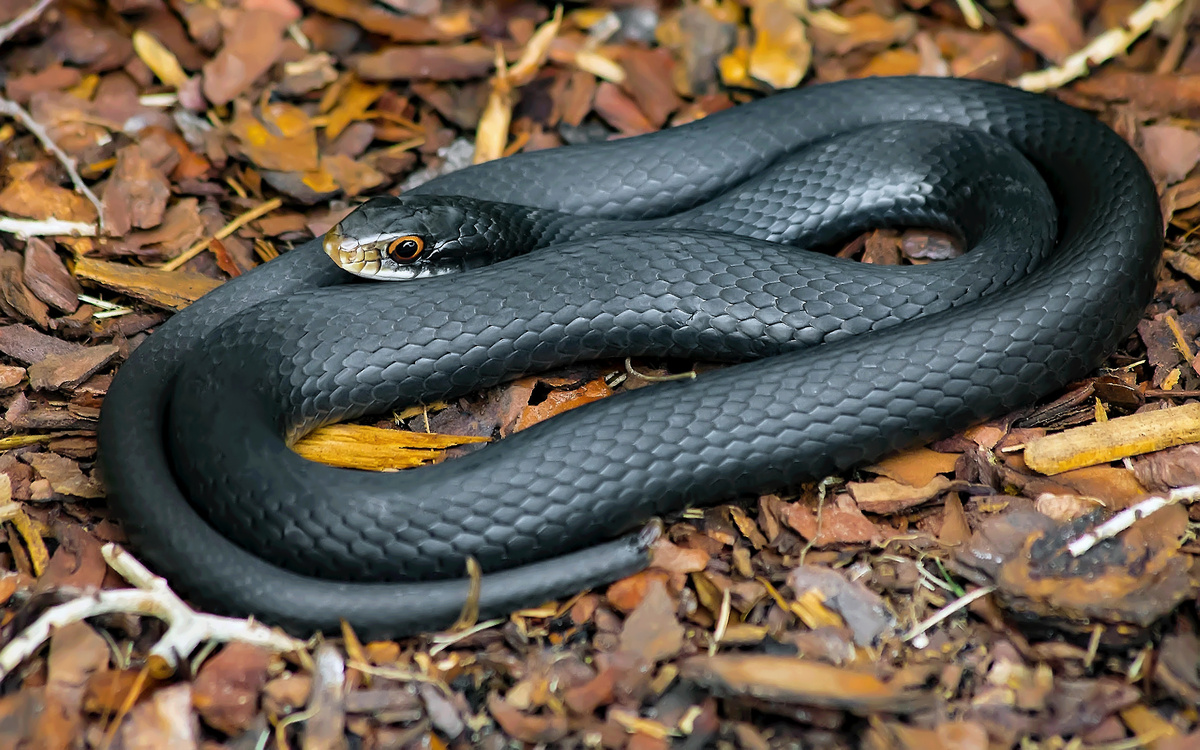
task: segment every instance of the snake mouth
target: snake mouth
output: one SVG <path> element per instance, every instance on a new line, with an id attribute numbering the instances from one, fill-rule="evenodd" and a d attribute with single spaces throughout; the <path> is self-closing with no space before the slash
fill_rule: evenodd
<path id="1" fill-rule="evenodd" d="M 323 241 L 324 252 L 341 268 L 351 273 L 366 277 L 374 277 L 378 275 L 382 267 L 381 255 L 378 249 L 371 245 L 362 243 L 359 239 L 346 237 L 339 227 L 336 225 L 327 231 Z"/>

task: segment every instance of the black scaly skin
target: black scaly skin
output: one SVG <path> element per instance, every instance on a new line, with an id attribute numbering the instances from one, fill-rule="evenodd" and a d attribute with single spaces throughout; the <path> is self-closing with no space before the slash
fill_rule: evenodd
<path id="1" fill-rule="evenodd" d="M 691 504 L 712 504 L 824 476 L 1029 403 L 1090 372 L 1131 331 L 1152 292 L 1162 228 L 1153 185 L 1133 151 L 1094 118 L 1048 99 L 977 81 L 909 78 L 857 80 L 785 93 L 655 135 L 522 155 L 449 174 L 415 191 L 524 204 L 594 219 L 657 222 L 543 249 L 468 273 L 396 284 L 352 283 L 312 242 L 217 289 L 162 326 L 118 372 L 101 414 L 100 445 L 106 485 L 137 553 L 184 594 L 206 607 L 280 624 L 298 633 L 334 629 L 344 617 L 365 637 L 393 636 L 446 626 L 465 599 L 463 555 L 472 553 L 485 568 L 481 609 L 484 617 L 614 579 L 645 565 L 647 535 L 619 534 Z M 293 455 L 283 442 L 318 424 L 404 402 L 452 396 L 523 373 L 591 357 L 651 352 L 733 360 L 761 358 L 688 381 L 655 385 L 577 409 L 455 461 L 396 474 L 355 472 L 310 464 Z M 781 237 L 772 213 L 791 208 L 754 187 L 752 178 L 787 154 L 838 133 L 848 137 L 795 156 L 808 176 L 789 198 L 808 207 L 792 242 L 824 244 L 845 234 L 847 215 L 877 224 L 929 223 L 962 233 L 975 249 L 964 258 L 923 268 L 876 268 L 798 252 L 753 237 Z M 1015 145 L 1042 174 L 1044 185 L 985 137 L 939 140 L 937 125 L 915 123 L 904 148 L 849 135 L 861 127 L 899 119 L 956 123 Z M 709 221 L 742 227 L 741 238 L 699 229 L 676 216 L 731 191 L 738 194 L 698 209 Z M 914 174 L 912 158 L 925 133 L 935 158 Z M 914 184 L 918 196 L 896 194 L 897 183 Z M 1036 261 L 1053 236 L 1049 259 Z"/>

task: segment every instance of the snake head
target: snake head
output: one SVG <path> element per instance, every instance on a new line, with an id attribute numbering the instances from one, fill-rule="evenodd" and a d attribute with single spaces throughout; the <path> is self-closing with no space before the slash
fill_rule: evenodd
<path id="1" fill-rule="evenodd" d="M 441 196 L 380 196 L 365 202 L 326 233 L 323 245 L 325 251 L 338 266 L 353 274 L 375 280 L 409 280 L 442 275 L 489 263 L 491 241 L 485 226 L 481 226 L 467 199 Z"/>

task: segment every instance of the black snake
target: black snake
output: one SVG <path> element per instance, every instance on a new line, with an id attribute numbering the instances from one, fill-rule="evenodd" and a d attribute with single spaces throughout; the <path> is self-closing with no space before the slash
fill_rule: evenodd
<path id="1" fill-rule="evenodd" d="M 1090 372 L 1130 333 L 1151 294 L 1163 235 L 1154 186 L 1134 151 L 1095 118 L 1045 97 L 968 80 L 897 78 L 852 81 L 785 92 L 653 135 L 524 154 L 445 175 L 397 199 L 371 200 L 331 235 L 330 248 L 383 247 L 398 236 L 420 236 L 419 268 L 436 277 L 397 284 L 360 282 L 333 264 L 314 240 L 222 286 L 171 319 L 137 348 L 115 377 L 100 418 L 100 457 L 111 500 L 137 553 L 200 605 L 305 632 L 334 629 L 343 617 L 367 638 L 445 627 L 466 599 L 465 558 L 473 555 L 484 568 L 481 614 L 494 615 L 615 579 L 646 565 L 648 520 L 689 507 L 751 496 L 836 472 L 1027 404 Z M 320 424 L 408 404 L 453 398 L 522 374 L 587 359 L 647 354 L 742 362 L 695 378 L 632 391 L 571 411 L 459 459 L 400 473 L 365 473 L 309 463 L 290 451 L 287 442 Z M 787 246 L 825 247 L 867 227 L 917 225 L 958 233 L 971 253 L 925 267 L 881 267 L 845 261 Z M 469 271 L 472 247 L 515 257 Z"/>

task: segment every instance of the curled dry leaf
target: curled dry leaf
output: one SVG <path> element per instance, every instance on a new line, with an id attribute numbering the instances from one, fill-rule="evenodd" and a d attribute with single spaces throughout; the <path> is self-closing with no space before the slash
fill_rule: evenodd
<path id="1" fill-rule="evenodd" d="M 1169 184 L 1178 182 L 1188 175 L 1200 160 L 1200 134 L 1184 128 L 1168 124 L 1144 126 L 1140 132 L 1142 140 L 1142 154 L 1155 177 Z"/>

